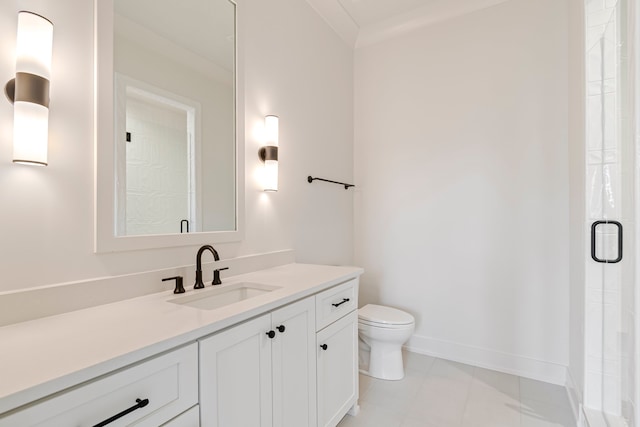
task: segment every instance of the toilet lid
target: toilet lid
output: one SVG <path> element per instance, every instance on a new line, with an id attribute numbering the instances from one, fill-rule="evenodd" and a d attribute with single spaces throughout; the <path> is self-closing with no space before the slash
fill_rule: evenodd
<path id="1" fill-rule="evenodd" d="M 370 323 L 375 323 L 391 325 L 405 325 L 414 323 L 414 319 L 413 316 L 405 312 L 394 308 L 372 304 L 368 304 L 358 310 L 358 318 Z"/>

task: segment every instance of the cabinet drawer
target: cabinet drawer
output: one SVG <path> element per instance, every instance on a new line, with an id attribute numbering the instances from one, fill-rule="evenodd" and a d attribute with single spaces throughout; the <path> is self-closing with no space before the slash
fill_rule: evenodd
<path id="1" fill-rule="evenodd" d="M 358 283 L 358 279 L 353 279 L 349 281 L 322 292 L 316 295 L 316 330 L 318 331 L 352 311 L 357 307 Z"/>
<path id="2" fill-rule="evenodd" d="M 46 399 L 0 419 L 0 427 L 31 426 L 55 427 L 72 426 L 77 427 L 94 426 L 136 405 L 137 398 L 143 402 L 148 398 L 148 403 L 109 423 L 109 427 L 131 425 L 156 427 L 168 421 L 197 404 L 198 397 L 197 344 L 190 345 L 114 373 Z"/>

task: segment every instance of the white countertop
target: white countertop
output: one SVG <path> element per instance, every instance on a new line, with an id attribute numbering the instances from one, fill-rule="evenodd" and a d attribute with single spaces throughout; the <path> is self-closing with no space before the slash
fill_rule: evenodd
<path id="1" fill-rule="evenodd" d="M 185 344 L 207 335 L 358 276 L 363 272 L 362 268 L 297 264 L 290 264 L 228 278 L 221 286 L 242 282 L 253 282 L 281 287 L 280 289 L 214 310 L 203 310 L 168 302 L 176 297 L 171 291 L 159 293 L 21 323 L 0 327 L 0 414 L 51 394 L 162 352 Z M 211 289 L 193 290 L 193 284 L 185 283 L 186 295 Z"/>

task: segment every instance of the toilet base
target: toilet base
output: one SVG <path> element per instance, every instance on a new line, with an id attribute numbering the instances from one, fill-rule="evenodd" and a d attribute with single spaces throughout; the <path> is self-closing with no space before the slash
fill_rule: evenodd
<path id="1" fill-rule="evenodd" d="M 378 379 L 389 380 L 400 380 L 404 378 L 404 371 L 401 346 L 390 344 L 378 343 L 370 348 L 369 363 L 368 370 L 361 369 L 360 372 L 364 374 Z"/>

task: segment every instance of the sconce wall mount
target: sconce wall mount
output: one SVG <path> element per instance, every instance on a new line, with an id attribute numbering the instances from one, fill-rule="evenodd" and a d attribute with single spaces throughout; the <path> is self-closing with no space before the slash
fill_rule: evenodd
<path id="1" fill-rule="evenodd" d="M 267 160 L 274 161 L 278 161 L 278 147 L 276 146 L 264 146 L 266 147 L 261 147 L 258 154 L 260 159 L 263 163 L 267 161 Z"/>
<path id="2" fill-rule="evenodd" d="M 5 94 L 8 100 L 14 105 L 16 101 L 21 102 L 28 102 L 49 108 L 49 104 L 50 100 L 49 95 L 49 80 L 43 77 L 34 74 L 22 72 L 17 72 L 15 78 L 10 80 L 5 86 Z M 16 94 L 16 87 L 19 89 Z"/>
<path id="3" fill-rule="evenodd" d="M 279 132 L 279 118 L 273 115 L 265 116 L 265 146 L 261 147 L 258 154 L 260 159 L 264 164 L 263 177 L 263 190 L 267 192 L 278 192 L 278 154 Z"/>

